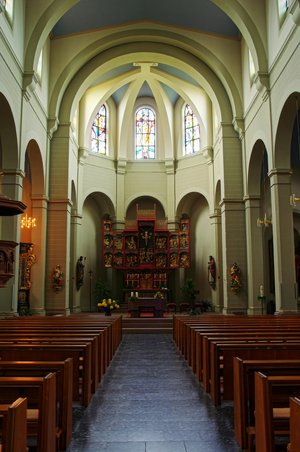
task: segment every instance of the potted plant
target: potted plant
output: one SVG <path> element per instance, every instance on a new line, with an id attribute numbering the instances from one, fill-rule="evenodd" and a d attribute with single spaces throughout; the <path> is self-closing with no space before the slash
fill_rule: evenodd
<path id="1" fill-rule="evenodd" d="M 100 279 L 99 279 L 96 284 L 95 287 L 95 296 L 97 304 L 98 306 L 99 300 L 101 300 L 111 298 L 111 290 L 108 286 L 107 282 Z"/>
<path id="2" fill-rule="evenodd" d="M 192 311 L 194 311 L 195 305 L 195 299 L 197 294 L 199 294 L 199 290 L 196 290 L 192 278 L 187 278 L 184 284 L 181 288 L 182 297 L 184 302 L 190 305 Z"/>

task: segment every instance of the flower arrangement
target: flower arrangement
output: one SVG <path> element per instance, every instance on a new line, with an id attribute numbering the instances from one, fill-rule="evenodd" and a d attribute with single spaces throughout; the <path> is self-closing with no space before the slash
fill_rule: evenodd
<path id="1" fill-rule="evenodd" d="M 159 291 L 158 291 L 154 294 L 154 298 L 159 299 L 163 299 L 164 297 L 164 295 Z"/>
<path id="2" fill-rule="evenodd" d="M 110 299 L 104 299 L 100 302 L 98 304 L 98 308 L 104 311 L 105 315 L 111 315 L 111 312 L 115 310 L 115 309 L 119 309 L 119 305 L 117 301 L 113 299 L 109 298 Z"/>

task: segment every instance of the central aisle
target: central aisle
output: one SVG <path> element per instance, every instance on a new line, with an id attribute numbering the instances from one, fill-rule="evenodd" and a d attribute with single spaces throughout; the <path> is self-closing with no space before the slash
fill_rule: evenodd
<path id="1" fill-rule="evenodd" d="M 233 404 L 224 404 L 216 409 L 211 403 L 210 399 L 197 382 L 185 362 L 177 351 L 170 334 L 147 334 L 125 334 L 119 349 L 101 385 L 94 396 L 90 405 L 84 412 L 80 421 L 76 422 L 72 442 L 68 452 L 211 452 L 228 452 L 241 451 L 234 440 L 233 423 Z"/>

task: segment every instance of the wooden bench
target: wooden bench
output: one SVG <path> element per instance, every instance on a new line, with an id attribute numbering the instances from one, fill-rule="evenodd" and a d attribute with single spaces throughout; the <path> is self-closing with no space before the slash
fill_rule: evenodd
<path id="1" fill-rule="evenodd" d="M 294 343 L 293 342 L 279 343 L 262 342 L 256 343 L 240 343 L 236 342 L 228 343 L 223 343 L 211 342 L 211 365 L 210 370 L 206 378 L 210 378 L 210 395 L 212 400 L 215 405 L 221 404 L 221 383 L 223 387 L 223 393 L 222 395 L 224 400 L 233 400 L 233 359 L 236 355 L 242 359 L 259 359 L 263 360 L 276 359 L 300 359 L 300 342 Z M 222 372 L 222 382 L 221 379 L 221 370 Z M 220 367 L 222 364 L 222 370 Z"/>
<path id="2" fill-rule="evenodd" d="M 63 361 L 0 361 L 0 376 L 5 377 L 9 376 L 22 377 L 42 376 L 51 372 L 55 372 L 56 374 L 56 430 L 59 443 L 59 449 L 64 450 L 67 448 L 72 438 L 72 417 L 73 373 L 73 361 L 70 357 Z"/>
<path id="3" fill-rule="evenodd" d="M 253 340 L 258 341 L 263 341 L 265 337 L 266 341 L 280 342 L 298 340 L 300 336 L 299 326 L 295 329 L 287 327 L 277 328 L 275 332 L 273 328 L 268 326 L 264 327 L 247 327 L 244 325 L 238 328 L 232 328 L 219 332 L 195 331 L 196 348 L 195 357 L 196 364 L 193 363 L 196 375 L 199 381 L 203 381 L 203 367 L 210 368 L 210 341 L 216 341 L 221 342 L 244 341 L 248 342 Z M 210 387 L 205 387 L 208 392 Z M 244 328 L 242 332 L 240 331 L 241 327 Z M 205 385 L 210 383 L 205 381 Z"/>
<path id="4" fill-rule="evenodd" d="M 290 397 L 290 441 L 288 445 L 288 452 L 299 452 L 300 448 L 300 427 L 299 429 L 300 423 L 300 398 L 296 397 Z"/>
<path id="5" fill-rule="evenodd" d="M 27 328 L 42 331 L 60 331 L 65 334 L 69 331 L 78 332 L 99 335 L 101 332 L 99 339 L 99 351 L 101 358 L 99 365 L 99 369 L 100 381 L 121 341 L 122 337 L 122 316 L 113 316 L 109 319 L 93 314 L 79 314 L 66 317 L 43 317 L 39 316 L 27 317 L 21 317 L 16 319 L 0 320 L 0 327 L 4 329 L 9 329 L 17 331 Z"/>
<path id="6" fill-rule="evenodd" d="M 255 433 L 256 449 L 258 451 L 272 452 L 275 447 L 275 436 L 289 436 L 289 424 L 290 414 L 289 403 L 290 397 L 296 393 L 300 393 L 300 376 L 289 375 L 285 376 L 278 376 L 274 375 L 270 376 L 264 374 L 260 372 L 255 372 L 255 432 L 250 432 L 251 434 Z"/>
<path id="7" fill-rule="evenodd" d="M 233 367 L 234 377 L 233 381 L 234 395 L 234 421 L 235 437 L 241 448 L 246 449 L 248 446 L 248 436 L 247 429 L 255 425 L 254 413 L 255 405 L 254 376 L 255 372 L 260 371 L 268 375 L 276 374 L 279 375 L 287 375 L 291 374 L 296 375 L 300 375 L 300 360 L 243 360 L 236 356 L 233 360 Z"/>
<path id="8" fill-rule="evenodd" d="M 0 360 L 11 361 L 55 361 L 59 360 L 62 361 L 70 357 L 73 359 L 73 401 L 79 401 L 83 406 L 88 406 L 91 398 L 91 343 L 81 344 L 19 344 L 8 344 L 0 344 Z"/>
<path id="9" fill-rule="evenodd" d="M 91 393 L 94 393 L 99 382 L 98 363 L 98 345 L 97 341 L 95 337 L 91 338 L 83 337 L 62 337 L 56 333 L 53 336 L 48 334 L 43 333 L 37 334 L 32 334 L 28 333 L 28 337 L 21 334 L 16 334 L 12 335 L 8 333 L 6 337 L 0 336 L 0 345 L 9 344 L 22 344 L 30 346 L 33 345 L 80 345 L 91 344 Z"/>
<path id="10" fill-rule="evenodd" d="M 1 434 L 2 442 L 0 446 L 0 452 L 27 452 L 27 398 L 17 398 L 12 404 L 0 405 L 1 429 Z"/>
<path id="11" fill-rule="evenodd" d="M 2 403 L 7 404 L 20 397 L 26 397 L 28 406 L 27 411 L 27 436 L 36 436 L 37 452 L 54 452 L 57 446 L 56 441 L 56 373 L 50 373 L 43 377 L 0 377 L 0 396 Z"/>

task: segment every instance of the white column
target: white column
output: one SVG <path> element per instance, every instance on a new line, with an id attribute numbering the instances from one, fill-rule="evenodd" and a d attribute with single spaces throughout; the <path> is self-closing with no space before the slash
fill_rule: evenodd
<path id="1" fill-rule="evenodd" d="M 297 297 L 295 267 L 294 234 L 293 229 L 293 213 L 289 201 L 291 190 L 291 171 L 288 169 L 274 169 L 269 172 L 271 193 L 272 215 L 273 238 L 274 248 L 274 265 L 275 287 L 275 293 L 276 313 L 297 312 Z"/>

